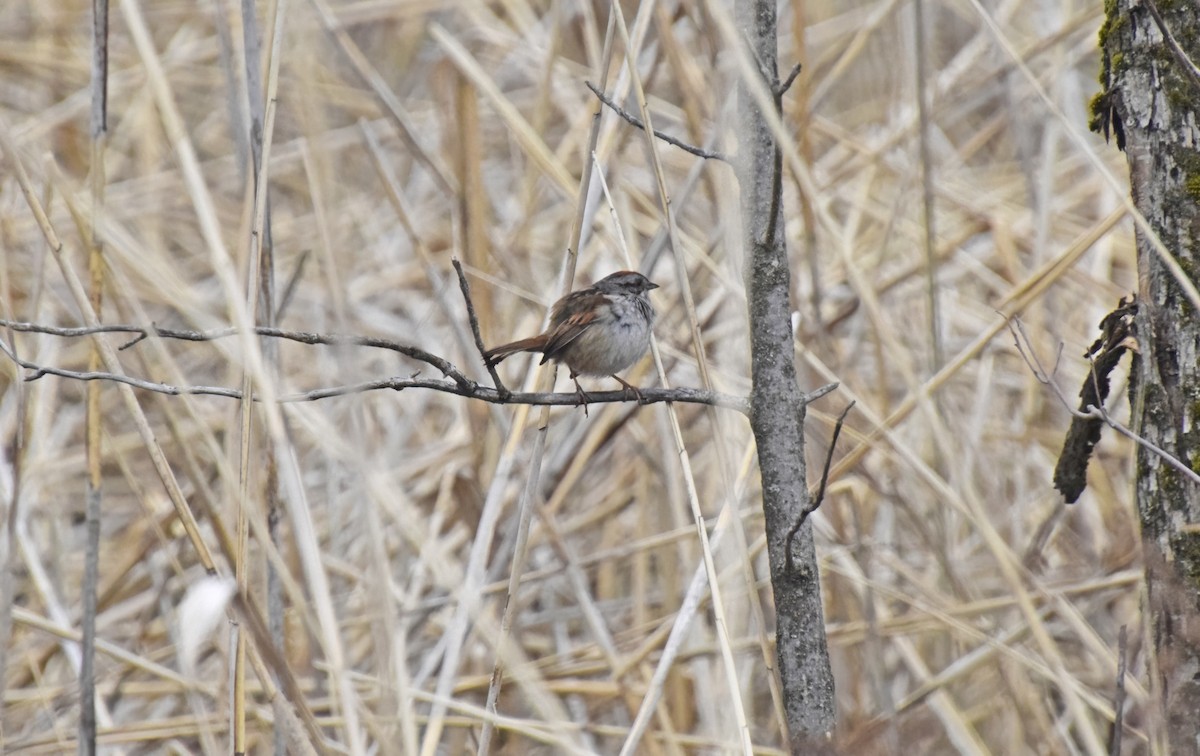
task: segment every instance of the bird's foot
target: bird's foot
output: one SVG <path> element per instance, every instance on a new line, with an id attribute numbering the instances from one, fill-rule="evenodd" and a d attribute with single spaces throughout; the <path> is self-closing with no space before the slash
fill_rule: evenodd
<path id="1" fill-rule="evenodd" d="M 576 395 L 580 404 L 583 408 L 586 417 L 588 417 L 588 405 L 590 401 L 590 397 L 582 388 L 576 377 L 572 375 L 572 380 L 574 381 L 576 388 Z"/>
<path id="2" fill-rule="evenodd" d="M 640 390 L 617 375 L 613 373 L 612 377 L 621 383 L 627 396 L 632 395 L 632 397 L 636 399 L 639 405 L 645 404 L 645 399 Z"/>

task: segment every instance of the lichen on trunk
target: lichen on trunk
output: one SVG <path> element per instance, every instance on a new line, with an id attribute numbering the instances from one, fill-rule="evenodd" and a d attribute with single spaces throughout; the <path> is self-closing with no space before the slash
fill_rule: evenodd
<path id="1" fill-rule="evenodd" d="M 1200 23 L 1193 3 L 1110 1 L 1100 38 L 1104 60 L 1101 95 L 1095 100 L 1093 128 L 1111 127 L 1128 159 L 1134 204 L 1192 283 L 1200 269 L 1196 236 L 1200 225 L 1200 129 L 1197 124 L 1200 83 L 1193 61 L 1200 59 Z M 1162 713 L 1162 732 L 1173 753 L 1200 754 L 1200 613 L 1200 490 L 1150 451 L 1139 446 L 1136 495 L 1141 524 L 1157 672 L 1152 682 Z M 1138 354 L 1132 366 L 1131 395 L 1135 428 L 1143 437 L 1194 468 L 1200 461 L 1200 317 L 1148 235 L 1138 230 L 1139 308 L 1136 324 Z"/>

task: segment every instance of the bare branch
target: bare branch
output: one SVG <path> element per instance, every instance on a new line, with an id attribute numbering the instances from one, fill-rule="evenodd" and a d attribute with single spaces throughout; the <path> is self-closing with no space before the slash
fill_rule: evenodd
<path id="1" fill-rule="evenodd" d="M 290 331 L 257 326 L 255 334 L 317 345 L 349 344 L 389 349 L 433 365 L 453 382 L 418 377 L 390 378 L 312 390 L 278 397 L 280 403 L 311 401 L 377 390 L 423 389 L 437 391 L 495 404 L 573 406 L 582 405 L 578 392 L 512 393 L 497 379 L 497 388 L 488 388 L 466 378 L 456 366 L 442 358 L 419 349 L 387 340 L 370 337 Z M 32 373 L 24 377 L 27 382 L 50 376 L 83 381 L 109 381 L 126 384 L 134 388 L 167 395 L 203 395 L 242 399 L 242 390 L 217 386 L 179 386 L 101 371 L 79 371 L 40 365 L 18 357 L 14 348 L 0 339 L 0 351 L 16 364 Z M 152 333 L 160 337 L 191 341 L 208 341 L 235 335 L 238 329 L 228 328 L 205 332 L 119 324 L 93 327 L 60 327 L 0 319 L 0 326 L 7 326 L 14 331 L 40 333 L 64 337 L 77 337 L 103 333 L 138 333 L 132 344 Z M 640 404 L 671 402 L 709 405 L 734 410 L 744 415 L 749 415 L 749 400 L 745 397 L 691 388 L 639 388 Z M 627 390 L 587 393 L 587 403 L 607 403 L 631 401 Z M 835 390 L 838 384 L 832 382 L 803 396 L 802 403 L 808 404 Z M 476 329 L 477 347 L 481 345 Z"/>
<path id="2" fill-rule="evenodd" d="M 495 368 L 494 363 L 487 359 L 485 354 L 486 350 L 482 340 L 478 319 L 470 293 L 469 284 L 459 260 L 455 257 L 452 262 L 457 275 L 460 287 L 466 304 L 470 326 L 476 347 L 496 387 L 502 396 L 507 396 L 511 393 L 503 384 Z"/>
<path id="3" fill-rule="evenodd" d="M 777 98 L 781 98 L 790 88 L 802 70 L 802 63 L 796 63 L 782 83 L 780 83 L 776 89 L 776 94 Z"/>
<path id="4" fill-rule="evenodd" d="M 682 141 L 656 129 L 652 131 L 656 137 L 693 155 L 707 159 L 714 159 L 729 163 L 731 158 L 720 152 L 707 150 Z M 645 125 L 638 117 L 624 110 L 594 85 L 590 82 L 585 82 L 586 86 L 606 105 L 624 120 L 639 129 L 645 130 Z"/>
<path id="5" fill-rule="evenodd" d="M 466 386 L 473 383 L 462 372 L 448 361 L 419 348 L 380 338 L 353 335 L 312 333 L 261 326 L 254 328 L 254 333 L 260 336 L 279 338 L 310 345 L 356 345 L 390 350 L 430 365 L 460 386 Z M 136 338 L 120 347 L 126 349 L 135 345 L 152 333 L 161 338 L 198 342 L 211 341 L 237 335 L 238 330 L 233 327 L 202 331 L 162 328 L 153 324 L 148 328 L 128 324 L 102 325 L 95 327 L 59 327 L 0 319 L 0 326 L 6 326 L 15 331 L 39 333 L 64 337 L 78 337 L 101 333 L 126 333 L 137 334 Z"/>
<path id="6" fill-rule="evenodd" d="M 38 366 L 20 359 L 18 364 L 35 372 L 25 377 L 25 382 L 32 382 L 48 375 L 83 381 L 107 381 L 126 384 L 138 389 L 170 395 L 210 395 L 241 399 L 241 390 L 218 387 L 196 386 L 174 386 L 101 371 L 76 371 L 44 366 Z M 8 353 L 7 347 L 3 350 Z"/>
<path id="7" fill-rule="evenodd" d="M 830 393 L 838 388 L 841 384 L 835 383 L 826 384 L 806 394 L 802 395 L 801 403 L 806 406 Z"/>
<path id="8" fill-rule="evenodd" d="M 306 249 L 301 251 L 298 259 L 294 266 L 276 306 L 273 322 L 279 322 L 283 317 L 294 296 L 312 253 L 312 249 Z"/>
<path id="9" fill-rule="evenodd" d="M 453 382 L 416 378 L 391 378 L 312 390 L 279 397 L 279 403 L 310 401 L 382 389 L 401 390 L 410 388 L 432 390 L 501 405 L 512 404 L 575 406 L 581 404 L 578 393 L 512 393 L 497 379 L 497 388 L 487 388 L 469 379 L 449 361 L 414 347 L 374 337 L 289 331 L 257 326 L 255 333 L 262 336 L 281 338 L 312 345 L 351 344 L 392 350 L 434 366 Z M 31 382 L 47 375 L 82 381 L 102 380 L 123 383 L 142 390 L 169 395 L 207 395 L 240 400 L 242 392 L 237 389 L 215 386 L 176 386 L 107 372 L 79 371 L 41 365 L 19 358 L 11 346 L 0 340 L 0 350 L 17 365 L 33 372 L 24 379 Z M 129 346 L 151 334 L 164 338 L 201 342 L 237 335 L 237 328 L 199 331 L 119 324 L 94 327 L 61 327 L 0 319 L 0 324 L 15 331 L 38 333 L 63 337 L 79 337 L 102 333 L 131 333 L 139 335 Z M 675 402 L 710 405 L 749 414 L 749 402 L 745 397 L 691 388 L 641 388 L 641 403 Z M 631 401 L 627 390 L 587 393 L 588 403 L 607 403 Z M 836 389 L 838 384 L 830 383 L 804 395 L 803 404 L 813 402 Z"/>
<path id="10" fill-rule="evenodd" d="M 582 404 L 576 392 L 515 393 L 482 386 L 471 381 L 462 384 L 433 379 L 414 378 L 390 378 L 313 390 L 279 397 L 280 404 L 311 401 L 377 390 L 392 390 L 419 389 L 432 390 L 501 405 L 514 404 L 565 406 L 576 406 Z M 102 380 L 123 383 L 142 390 L 169 395 L 207 395 L 240 400 L 242 393 L 239 389 L 210 386 L 177 386 L 99 371 L 77 371 L 38 365 L 15 357 L 7 345 L 0 341 L 0 350 L 21 367 L 34 372 L 24 380 L 33 381 L 48 375 L 82 381 Z M 709 405 L 734 410 L 745 415 L 749 413 L 748 399 L 739 396 L 690 388 L 642 388 L 640 404 L 671 402 Z M 633 401 L 626 390 L 588 393 L 588 403 L 608 403 Z M 814 401 L 835 388 L 837 384 L 829 384 L 805 396 L 805 401 Z"/>
<path id="11" fill-rule="evenodd" d="M 790 571 L 794 569 L 792 550 L 794 540 L 801 527 L 808 517 L 820 507 L 824 498 L 833 455 L 835 450 L 837 441 L 843 426 L 846 417 L 856 402 L 852 400 L 840 414 L 836 422 L 827 454 L 821 479 L 817 493 L 811 499 L 808 507 L 800 513 L 795 523 L 788 533 L 786 541 L 786 553 L 787 569 Z"/>

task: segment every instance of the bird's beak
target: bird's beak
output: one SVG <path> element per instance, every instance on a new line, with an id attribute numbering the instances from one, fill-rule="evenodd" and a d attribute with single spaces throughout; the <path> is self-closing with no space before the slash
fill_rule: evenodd
<path id="1" fill-rule="evenodd" d="M 659 288 L 659 285 L 652 282 L 648 282 L 648 285 L 647 290 L 650 290 Z"/>

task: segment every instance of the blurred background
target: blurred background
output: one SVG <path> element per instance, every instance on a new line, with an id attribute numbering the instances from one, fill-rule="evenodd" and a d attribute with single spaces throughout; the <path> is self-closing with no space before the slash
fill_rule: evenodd
<path id="1" fill-rule="evenodd" d="M 1100 4 L 1049 0 L 924 4 L 922 45 L 913 1 L 796 2 L 779 5 L 780 73 L 804 65 L 781 104 L 786 131 L 783 217 L 791 255 L 797 369 L 805 391 L 836 380 L 841 388 L 808 408 L 808 479 L 816 484 L 837 413 L 854 398 L 823 507 L 813 516 L 837 693 L 840 753 L 1078 753 L 1108 739 L 1120 627 L 1129 627 L 1125 752 L 1144 753 L 1147 699 L 1129 444 L 1107 435 L 1098 447 L 1082 500 L 1066 507 L 1050 481 L 1070 414 L 1016 351 L 1004 317 L 1018 315 L 1034 349 L 1069 398 L 1079 391 L 1099 319 L 1137 286 L 1124 157 L 1087 128 L 1089 99 L 1098 91 Z M 597 101 L 584 84 L 598 79 L 609 5 L 562 1 L 292 0 L 284 6 L 274 129 L 267 157 L 279 327 L 393 339 L 445 357 L 472 379 L 487 382 L 450 259 L 463 261 L 487 345 L 533 334 L 558 295 Z M 719 608 L 706 594 L 638 753 L 737 753 L 742 712 L 758 753 L 783 753 L 786 745 L 772 673 L 774 630 L 753 440 L 744 417 L 729 410 L 623 404 L 552 410 L 512 634 L 525 670 L 500 694 L 497 752 L 619 752 L 702 556 L 668 412 L 675 411 L 708 527 L 728 507 L 714 559 L 721 578 Z M 287 403 L 282 488 L 277 566 L 285 569 L 284 655 L 333 751 L 463 753 L 476 749 L 516 540 L 516 502 L 528 479 L 537 423 L 523 411 L 415 388 Z M 111 8 L 109 114 L 103 213 L 92 212 L 90 3 L 8 0 L 0 5 L 0 115 L 77 276 L 87 281 L 87 231 L 97 222 L 107 265 L 101 321 L 204 330 L 233 325 L 250 270 L 253 186 L 241 3 L 116 1 Z M 116 387 L 103 388 L 103 490 L 96 674 L 101 743 L 123 753 L 224 752 L 229 726 L 230 627 L 221 621 L 189 661 L 180 653 L 181 601 L 204 574 Z M 76 749 L 85 477 L 84 383 L 51 376 L 24 384 L 28 372 L 4 357 L 0 401 L 6 595 L 2 732 L 5 752 L 54 753 Z M 594 158 L 609 195 L 592 183 L 576 285 L 634 266 L 658 282 L 656 337 L 671 386 L 701 385 L 680 283 L 689 283 L 715 389 L 747 395 L 750 373 L 736 176 L 728 165 L 658 143 L 682 247 L 671 252 L 643 134 L 605 108 Z M 687 142 L 736 154 L 739 69 L 722 28 L 729 2 L 623 3 L 656 127 Z M 136 393 L 222 574 L 233 574 L 217 533 L 237 520 L 241 407 L 229 398 Z M 65 327 L 84 322 L 5 156 L 0 182 L 0 295 L 5 319 Z M 395 377 L 440 378 L 435 369 L 382 349 L 281 342 L 273 387 L 283 395 Z M 234 338 L 202 343 L 149 339 L 117 354 L 129 375 L 168 384 L 237 387 L 255 363 Z M 6 330 L 2 339 L 30 363 L 86 371 L 89 340 Z M 247 673 L 249 751 L 270 752 L 275 715 L 254 672 Z M 261 427 L 249 455 L 250 516 L 266 519 L 272 467 Z M 265 608 L 266 547 L 251 539 L 251 598 Z M 634 112 L 619 36 L 607 85 Z M 534 386 L 533 359 L 504 362 L 507 384 Z M 257 2 L 264 61 L 279 5 Z M 659 384 L 648 359 L 625 374 L 637 386 Z M 1114 415 L 1127 419 L 1123 372 L 1111 392 Z M 463 591 L 470 568 L 485 577 L 478 593 Z"/>

